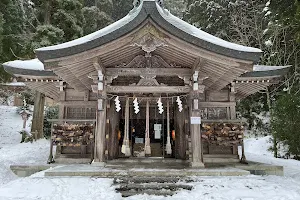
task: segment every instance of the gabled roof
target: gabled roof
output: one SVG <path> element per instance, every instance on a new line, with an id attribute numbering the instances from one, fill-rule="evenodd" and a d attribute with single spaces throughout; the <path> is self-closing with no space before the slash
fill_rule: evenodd
<path id="1" fill-rule="evenodd" d="M 131 10 L 129 14 L 120 20 L 98 31 L 91 34 L 75 40 L 61 44 L 42 48 L 36 50 L 37 57 L 43 62 L 49 59 L 55 59 L 73 55 L 101 46 L 117 39 L 133 31 L 145 21 L 150 19 L 160 27 L 172 35 L 198 47 L 219 54 L 234 58 L 256 62 L 259 60 L 261 54 L 261 50 L 256 48 L 248 47 L 228 42 L 219 38 L 213 36 L 197 28 L 174 16 L 168 11 L 164 9 L 154 0 L 143 0 L 139 6 Z"/>

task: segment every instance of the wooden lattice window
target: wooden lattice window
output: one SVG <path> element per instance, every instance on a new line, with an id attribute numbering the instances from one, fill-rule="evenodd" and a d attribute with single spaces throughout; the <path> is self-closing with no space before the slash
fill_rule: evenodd
<path id="1" fill-rule="evenodd" d="M 69 119 L 96 119 L 96 108 L 84 107 L 67 107 L 66 112 L 66 118 Z"/>

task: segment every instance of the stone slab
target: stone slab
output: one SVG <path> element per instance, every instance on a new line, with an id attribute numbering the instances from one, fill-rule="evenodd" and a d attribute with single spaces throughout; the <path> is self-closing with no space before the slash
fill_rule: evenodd
<path id="1" fill-rule="evenodd" d="M 198 176 L 239 176 L 248 175 L 251 173 L 245 170 L 234 168 L 227 168 L 205 169 L 149 169 L 139 168 L 125 169 L 121 170 L 109 168 L 93 166 L 89 165 L 69 165 L 58 168 L 52 169 L 45 172 L 45 176 L 94 176 L 106 178 L 106 177 L 127 176 L 151 176 L 174 177 Z"/>
<path id="2" fill-rule="evenodd" d="M 27 177 L 38 172 L 43 171 L 55 166 L 56 165 L 11 165 L 10 167 L 11 171 L 19 177 Z"/>

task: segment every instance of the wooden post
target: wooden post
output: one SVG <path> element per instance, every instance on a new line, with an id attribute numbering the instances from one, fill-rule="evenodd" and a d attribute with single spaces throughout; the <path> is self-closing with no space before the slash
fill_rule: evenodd
<path id="1" fill-rule="evenodd" d="M 119 121 L 119 113 L 116 112 L 115 106 L 113 102 L 111 100 L 109 110 L 108 108 L 107 118 L 109 118 L 109 136 L 108 140 L 109 140 L 107 149 L 108 149 L 109 160 L 110 159 L 112 159 L 117 158 L 119 150 L 118 138 L 118 134 L 117 133 L 119 129 L 118 125 Z"/>
<path id="2" fill-rule="evenodd" d="M 201 137 L 201 133 L 200 124 L 191 124 L 191 135 L 192 153 L 192 159 L 191 166 L 197 168 L 203 168 L 204 166 L 203 159 L 202 144 Z M 200 111 L 194 108 L 194 104 L 196 100 L 197 103 L 197 99 L 192 99 L 191 104 L 191 110 L 190 117 L 200 117 Z"/>
<path id="3" fill-rule="evenodd" d="M 185 114 L 185 110 L 183 109 L 180 113 L 177 107 L 175 107 L 174 112 L 175 131 L 176 133 L 175 138 L 175 158 L 180 159 L 185 159 L 186 157 L 186 151 L 185 138 L 186 140 L 185 131 L 185 121 L 186 117 Z"/>
<path id="4" fill-rule="evenodd" d="M 53 141 L 52 137 L 53 129 L 53 122 L 51 122 L 51 129 L 50 144 L 50 150 L 48 159 L 47 164 L 50 164 L 55 162 L 53 156 Z"/>
<path id="5" fill-rule="evenodd" d="M 44 116 L 44 112 L 45 98 L 44 94 L 40 93 L 41 92 L 36 91 L 35 95 L 35 99 L 33 115 L 32 123 L 31 132 L 38 132 L 37 137 L 37 139 L 43 138 L 43 134 Z"/>
<path id="6" fill-rule="evenodd" d="M 191 120 L 191 136 L 192 154 L 192 158 L 191 167 L 199 168 L 203 168 L 204 167 L 203 158 L 201 130 L 201 124 L 193 124 Z M 194 84 L 193 88 L 193 92 L 190 93 L 190 100 L 191 98 L 190 105 L 190 117 L 201 117 L 200 113 L 199 104 L 199 92 L 203 93 L 204 91 L 204 87 L 202 87 L 202 91 L 199 90 L 198 76 L 198 72 L 196 71 L 193 76 Z"/>
<path id="7" fill-rule="evenodd" d="M 66 100 L 66 93 L 65 89 L 66 87 L 64 82 L 62 81 L 60 81 L 59 84 L 59 96 L 60 94 L 59 101 L 61 102 L 65 102 Z M 65 108 L 64 104 L 59 104 L 59 119 L 64 119 L 65 115 Z"/>
<path id="8" fill-rule="evenodd" d="M 98 95 L 97 124 L 95 135 L 95 143 L 94 160 L 92 164 L 93 165 L 100 166 L 104 166 L 105 158 L 105 140 L 106 120 L 106 91 L 104 85 L 104 77 L 101 70 L 99 70 L 98 73 L 99 78 L 98 89 Z"/>

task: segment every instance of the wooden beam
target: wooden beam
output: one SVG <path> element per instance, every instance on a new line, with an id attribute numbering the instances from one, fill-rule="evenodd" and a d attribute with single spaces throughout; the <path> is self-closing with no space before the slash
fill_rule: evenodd
<path id="1" fill-rule="evenodd" d="M 95 109 L 97 105 L 97 101 L 65 101 L 57 103 L 60 105 L 69 106 L 74 106 L 89 107 L 95 107 Z"/>
<path id="2" fill-rule="evenodd" d="M 199 102 L 199 107 L 227 107 L 236 106 L 236 102 Z"/>
<path id="3" fill-rule="evenodd" d="M 115 77 L 116 76 L 134 76 L 149 75 L 168 76 L 190 76 L 193 74 L 192 73 L 191 69 L 181 68 L 106 68 L 106 75 Z"/>
<path id="4" fill-rule="evenodd" d="M 107 86 L 107 93 L 187 93 L 191 91 L 191 87 L 189 86 Z"/>

